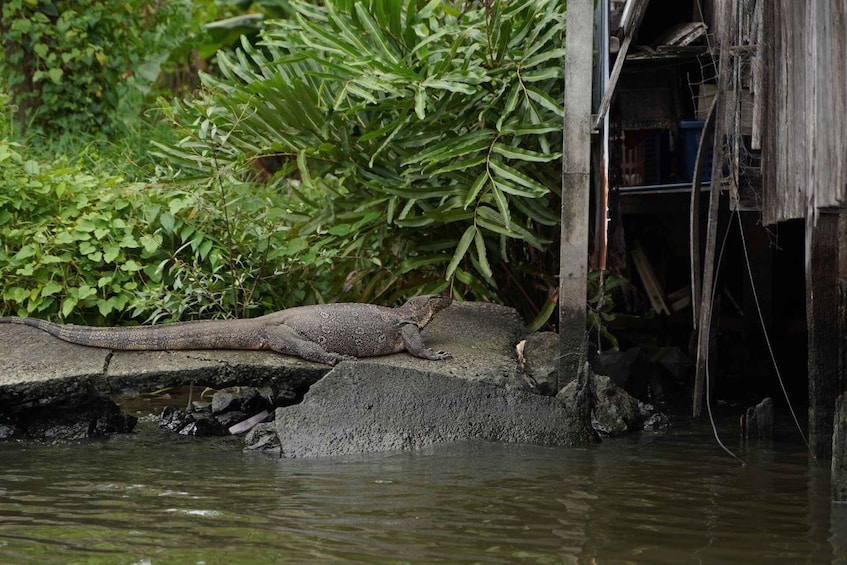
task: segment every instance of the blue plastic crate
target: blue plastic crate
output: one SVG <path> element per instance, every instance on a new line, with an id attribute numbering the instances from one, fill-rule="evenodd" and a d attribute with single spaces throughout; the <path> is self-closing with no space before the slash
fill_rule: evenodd
<path id="1" fill-rule="evenodd" d="M 688 181 L 692 183 L 698 147 L 704 125 L 704 121 L 682 121 L 679 126 L 680 136 L 680 140 L 682 148 L 683 156 L 682 164 L 683 168 L 683 177 Z M 701 183 L 710 183 L 713 157 L 713 146 L 710 142 L 705 149 L 701 175 Z"/>

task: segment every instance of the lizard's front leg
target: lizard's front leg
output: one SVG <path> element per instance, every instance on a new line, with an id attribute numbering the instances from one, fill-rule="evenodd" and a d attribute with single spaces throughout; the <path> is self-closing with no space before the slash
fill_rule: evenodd
<path id="1" fill-rule="evenodd" d="M 273 325 L 265 328 L 264 333 L 266 348 L 284 354 L 297 356 L 306 360 L 331 365 L 335 365 L 344 360 L 357 360 L 356 357 L 336 353 L 327 350 L 319 344 L 307 339 L 293 329 L 285 325 Z"/>
<path id="2" fill-rule="evenodd" d="M 406 351 L 415 356 L 420 358 L 432 360 L 443 360 L 453 358 L 450 353 L 443 351 L 435 351 L 425 346 L 424 342 L 419 329 L 414 323 L 405 323 L 401 329 L 401 333 Z"/>

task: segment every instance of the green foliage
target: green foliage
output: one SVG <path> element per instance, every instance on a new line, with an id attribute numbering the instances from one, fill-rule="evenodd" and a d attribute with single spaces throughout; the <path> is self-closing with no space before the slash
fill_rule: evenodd
<path id="1" fill-rule="evenodd" d="M 175 52 L 185 49 L 191 23 L 189 0 L 158 2 L 145 0 L 4 0 L 0 14 L 0 30 L 5 58 L 0 60 L 0 81 L 17 106 L 22 131 L 31 127 L 47 133 L 93 131 L 113 132 L 125 122 L 138 120 L 141 102 L 151 93 L 163 67 Z"/>
<path id="2" fill-rule="evenodd" d="M 26 148 L 16 143 L 0 141 L 0 225 L 0 314 L 31 315 L 91 323 L 111 323 L 133 319 L 140 321 L 170 321 L 191 317 L 213 317 L 242 315 L 274 291 L 267 283 L 273 274 L 262 273 L 255 258 L 240 253 L 238 249 L 255 249 L 261 240 L 266 250 L 276 244 L 276 234 L 265 231 L 269 224 L 262 216 L 266 213 L 246 206 L 228 217 L 225 210 L 238 204 L 239 186 L 228 187 L 225 204 L 219 200 L 221 194 L 160 188 L 154 183 L 125 182 L 121 177 L 104 173 L 91 173 L 63 158 L 49 164 L 25 157 Z M 228 242 L 217 236 L 229 228 L 233 235 Z"/>
<path id="3" fill-rule="evenodd" d="M 182 127 L 183 142 L 177 146 L 160 145 L 158 152 L 176 165 L 207 177 L 222 166 L 239 178 L 257 178 L 286 198 L 287 241 L 303 247 L 309 259 L 320 257 L 326 264 L 312 293 L 327 292 L 333 299 L 350 292 L 361 300 L 392 300 L 408 292 L 441 291 L 449 286 L 457 296 L 501 299 L 520 307 L 530 317 L 540 313 L 554 283 L 557 250 L 549 245 L 558 233 L 564 18 L 564 3 L 557 0 L 467 2 L 461 11 L 442 1 L 328 0 L 320 5 L 293 0 L 294 18 L 267 22 L 256 47 L 246 42 L 234 56 L 218 55 L 221 77 L 204 76 L 207 95 L 176 106 L 175 117 Z"/>
<path id="4" fill-rule="evenodd" d="M 612 349 L 619 350 L 619 345 L 617 338 L 609 331 L 608 324 L 614 321 L 618 316 L 614 299 L 614 290 L 627 283 L 626 279 L 620 275 L 599 271 L 593 271 L 588 274 L 587 280 L 588 290 L 588 301 L 587 316 L 589 328 L 596 333 L 598 342 L 604 339 L 611 345 Z"/>

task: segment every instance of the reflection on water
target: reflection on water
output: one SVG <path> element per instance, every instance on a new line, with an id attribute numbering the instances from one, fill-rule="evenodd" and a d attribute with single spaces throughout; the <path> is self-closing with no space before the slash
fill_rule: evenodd
<path id="1" fill-rule="evenodd" d="M 829 471 L 810 464 L 802 445 L 760 444 L 748 446 L 744 468 L 722 454 L 706 432 L 626 438 L 586 449 L 559 449 L 495 445 L 454 445 L 417 452 L 340 460 L 294 461 L 241 453 L 238 441 L 185 438 L 160 433 L 146 422 L 138 434 L 104 441 L 58 445 L 0 444 L 0 563 L 280 563 L 314 561 L 381 562 L 574 563 L 847 563 L 847 508 L 829 504 Z"/>

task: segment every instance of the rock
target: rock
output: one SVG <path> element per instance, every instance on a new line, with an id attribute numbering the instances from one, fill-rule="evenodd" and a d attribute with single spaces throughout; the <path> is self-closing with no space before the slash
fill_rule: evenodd
<path id="1" fill-rule="evenodd" d="M 194 416 L 193 421 L 177 432 L 181 435 L 203 437 L 214 436 L 221 436 L 228 435 L 228 431 L 218 422 L 216 418 L 209 416 Z"/>
<path id="2" fill-rule="evenodd" d="M 67 440 L 102 437 L 117 433 L 130 433 L 138 422 L 136 417 L 123 414 L 115 403 L 93 391 L 43 398 L 12 407 L 5 413 L 5 422 L 0 426 L 2 439 L 34 439 Z"/>
<path id="3" fill-rule="evenodd" d="M 250 429 L 254 424 L 262 421 L 269 416 L 269 411 L 273 407 L 268 397 L 274 395 L 269 386 L 261 391 L 254 387 L 234 387 L 216 391 L 211 402 L 195 401 L 191 403 L 192 410 L 187 411 L 171 406 L 165 407 L 160 418 L 160 426 L 181 435 L 204 436 L 228 435 L 231 428 L 239 429 L 238 433 L 242 433 Z M 249 421 L 258 415 L 263 415 L 247 426 L 242 424 Z"/>
<path id="4" fill-rule="evenodd" d="M 255 426 L 249 431 L 245 437 L 245 450 L 277 454 L 281 454 L 281 448 L 279 438 L 276 431 L 276 428 L 273 422 L 261 423 Z"/>
<path id="5" fill-rule="evenodd" d="M 234 390 L 226 389 L 215 392 L 212 399 L 211 409 L 213 414 L 217 415 L 226 412 L 240 410 L 241 404 L 241 398 Z"/>
<path id="6" fill-rule="evenodd" d="M 613 383 L 610 378 L 602 375 L 593 375 L 594 388 L 596 399 L 591 415 L 593 428 L 603 436 L 617 436 L 637 429 L 641 420 L 638 401 L 621 388 Z M 558 394 L 568 403 L 572 402 L 577 392 L 577 382 L 571 382 Z"/>
<path id="7" fill-rule="evenodd" d="M 620 387 L 625 387 L 631 378 L 633 369 L 643 350 L 639 347 L 634 347 L 624 351 L 607 350 L 593 355 L 591 361 L 591 368 L 595 375 L 604 375 L 611 379 L 613 383 Z"/>
<path id="8" fill-rule="evenodd" d="M 266 396 L 260 392 L 256 387 L 239 387 L 241 399 L 241 410 L 245 413 L 252 416 L 266 410 L 270 410 L 273 406 L 271 400 L 269 399 L 271 395 Z"/>
<path id="9" fill-rule="evenodd" d="M 272 404 L 269 398 L 272 394 L 269 388 L 265 389 L 264 394 L 254 387 L 233 387 L 217 391 L 213 396 L 212 401 L 212 413 L 218 415 L 232 411 L 239 411 L 251 415 L 271 408 Z"/>
<path id="10" fill-rule="evenodd" d="M 562 387 L 576 376 L 570 375 L 567 380 L 559 378 L 558 371 L 559 349 L 559 338 L 556 332 L 536 332 L 528 336 L 519 347 L 519 358 L 524 372 L 540 394 L 555 396 Z"/>
<path id="11" fill-rule="evenodd" d="M 5 424 L 0 424 L 0 440 L 6 440 L 14 438 L 15 430 L 13 426 Z"/>
<path id="12" fill-rule="evenodd" d="M 671 425 L 670 421 L 666 415 L 662 413 L 657 412 L 648 416 L 644 422 L 643 427 L 644 431 L 662 431 L 670 429 Z"/>
<path id="13" fill-rule="evenodd" d="M 679 347 L 664 347 L 654 357 L 655 362 L 661 365 L 672 377 L 678 381 L 685 381 L 690 377 L 694 364 L 690 357 Z"/>
<path id="14" fill-rule="evenodd" d="M 452 377 L 433 370 L 401 368 L 361 360 L 356 363 L 342 363 L 311 389 L 300 404 L 276 410 L 275 426 L 284 457 L 318 457 L 370 452 L 417 449 L 438 443 L 480 440 L 566 446 L 576 444 L 572 412 L 556 399 L 513 388 L 509 389 L 485 382 Z"/>
<path id="15" fill-rule="evenodd" d="M 190 424 L 194 422 L 193 417 L 186 411 L 171 405 L 164 407 L 160 415 L 159 422 L 159 426 L 173 432 L 178 432 Z"/>
<path id="16" fill-rule="evenodd" d="M 232 426 L 249 418 L 251 415 L 245 412 L 238 410 L 216 415 L 215 418 L 223 427 L 228 429 Z"/>
<path id="17" fill-rule="evenodd" d="M 211 406 L 211 402 L 200 400 L 196 400 L 191 402 L 191 412 L 206 412 L 211 413 L 212 409 Z"/>
<path id="18" fill-rule="evenodd" d="M 202 411 L 190 413 L 182 409 L 172 406 L 167 406 L 163 409 L 160 419 L 159 426 L 182 435 L 195 436 L 216 436 L 227 435 L 227 430 L 209 412 Z"/>

